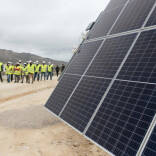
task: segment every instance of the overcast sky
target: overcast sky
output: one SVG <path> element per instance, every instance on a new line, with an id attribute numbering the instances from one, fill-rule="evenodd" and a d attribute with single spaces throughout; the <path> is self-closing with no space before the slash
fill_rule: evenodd
<path id="1" fill-rule="evenodd" d="M 0 3 L 0 49 L 6 49 L 13 50 L 17 52 L 29 52 L 34 53 L 41 56 L 48 57 L 59 60 L 63 60 L 68 61 L 72 55 L 72 49 L 78 46 L 79 41 L 80 43 L 81 34 L 85 29 L 89 23 L 95 20 L 101 11 L 105 8 L 109 1 L 110 0 L 2 0 Z"/>

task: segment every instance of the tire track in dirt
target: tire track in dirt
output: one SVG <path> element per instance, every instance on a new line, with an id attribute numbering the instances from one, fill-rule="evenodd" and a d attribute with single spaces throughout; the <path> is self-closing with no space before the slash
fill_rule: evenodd
<path id="1" fill-rule="evenodd" d="M 8 101 L 20 98 L 21 97 L 26 96 L 32 94 L 37 93 L 41 91 L 48 90 L 46 89 L 51 89 L 54 87 L 45 87 L 43 88 L 42 88 L 35 90 L 30 91 L 19 94 L 15 95 L 5 98 L 0 99 L 0 104 L 1 104 Z"/>

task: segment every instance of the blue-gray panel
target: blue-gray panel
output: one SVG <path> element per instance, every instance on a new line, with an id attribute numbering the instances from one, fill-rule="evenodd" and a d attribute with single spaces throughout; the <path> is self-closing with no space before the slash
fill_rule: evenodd
<path id="1" fill-rule="evenodd" d="M 152 133 L 146 146 L 143 152 L 142 156 L 156 156 L 156 125 Z"/>
<path id="2" fill-rule="evenodd" d="M 45 106 L 51 111 L 56 114 L 58 115 L 62 109 L 66 102 L 76 85 L 80 79 L 80 76 L 66 75 L 65 73 L 63 77 L 60 81 L 56 88 L 53 92 L 49 99 L 48 100 Z"/>
<path id="3" fill-rule="evenodd" d="M 78 54 L 76 54 L 76 55 L 69 66 L 66 72 L 67 73 L 77 74 L 81 74 L 82 75 L 92 59 L 96 53 L 98 49 L 102 42 L 103 41 L 94 41 L 96 42 L 85 43 L 82 45 L 81 46 Z"/>
<path id="4" fill-rule="evenodd" d="M 143 24 L 145 20 L 153 6 L 153 5 L 155 2 L 155 0 L 133 0 L 129 2 L 129 3 L 118 20 L 113 29 L 111 33 L 112 34 L 114 34 L 122 32 L 129 31 L 131 30 L 140 28 Z"/>
<path id="5" fill-rule="evenodd" d="M 114 38 L 108 39 L 105 42 L 103 46 L 96 57 L 95 58 L 89 69 L 86 74 L 87 75 L 95 76 L 100 77 L 106 77 L 111 78 L 114 76 L 118 69 L 124 58 L 131 46 L 136 36 L 136 34 L 130 34 L 132 35 L 127 35 Z"/>
<path id="6" fill-rule="evenodd" d="M 147 26 L 151 26 L 156 25 L 156 8 L 155 8 L 147 23 L 146 26 L 147 28 Z"/>
<path id="7" fill-rule="evenodd" d="M 87 136 L 117 156 L 135 156 L 141 144 L 154 116 L 156 112 L 156 85 L 123 81 L 115 81 L 115 82 L 109 92 L 101 106 L 89 128 L 86 134 Z"/>
<path id="8" fill-rule="evenodd" d="M 125 4 L 128 0 L 111 0 L 104 11 L 107 12 L 105 11 L 109 11 L 118 7 Z"/>
<path id="9" fill-rule="evenodd" d="M 88 35 L 87 39 L 90 39 L 99 37 L 106 36 L 106 35 L 114 23 L 116 19 L 121 11 L 121 10 L 123 7 L 123 5 L 120 6 L 108 12 L 102 12 L 98 18 L 92 29 L 90 31 Z"/>
<path id="10" fill-rule="evenodd" d="M 61 116 L 61 118 L 80 131 L 83 132 L 83 131 L 92 115 L 100 101 L 110 82 L 110 80 L 106 79 L 95 78 L 91 77 L 83 77 L 83 78 L 78 87 L 69 101 L 66 107 Z"/>
<path id="11" fill-rule="evenodd" d="M 130 80 L 134 81 L 138 81 L 147 82 L 156 83 L 156 30 L 153 30 L 149 31 L 143 32 L 137 41 L 127 60 L 121 70 L 119 74 L 118 79 Z"/>

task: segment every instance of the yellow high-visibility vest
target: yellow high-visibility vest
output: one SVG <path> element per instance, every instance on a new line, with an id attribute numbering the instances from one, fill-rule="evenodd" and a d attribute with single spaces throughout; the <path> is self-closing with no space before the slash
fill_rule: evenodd
<path id="1" fill-rule="evenodd" d="M 7 65 L 5 66 L 6 72 L 7 75 L 11 75 L 12 71 L 12 66 L 10 64 L 9 66 Z"/>
<path id="2" fill-rule="evenodd" d="M 24 67 L 22 67 L 22 75 L 28 75 L 28 67 L 26 66 Z"/>
<path id="3" fill-rule="evenodd" d="M 2 70 L 3 63 L 1 62 L 0 62 L 0 73 Z"/>
<path id="4" fill-rule="evenodd" d="M 38 73 L 40 69 L 41 65 L 39 63 L 37 66 L 36 64 L 35 72 L 37 72 Z"/>
<path id="5" fill-rule="evenodd" d="M 52 72 L 53 70 L 53 65 L 48 65 L 48 72 Z"/>
<path id="6" fill-rule="evenodd" d="M 14 65 L 11 65 L 11 74 L 14 74 Z"/>
<path id="7" fill-rule="evenodd" d="M 33 74 L 34 74 L 35 70 L 35 68 L 34 64 L 30 65 L 31 64 L 28 64 L 27 69 L 28 69 L 28 73 Z"/>
<path id="8" fill-rule="evenodd" d="M 47 65 L 45 64 L 44 66 L 42 63 L 41 68 L 41 72 L 46 72 L 47 70 Z"/>
<path id="9" fill-rule="evenodd" d="M 14 70 L 14 74 L 17 75 L 21 75 L 21 69 L 22 71 L 21 66 L 15 66 Z"/>

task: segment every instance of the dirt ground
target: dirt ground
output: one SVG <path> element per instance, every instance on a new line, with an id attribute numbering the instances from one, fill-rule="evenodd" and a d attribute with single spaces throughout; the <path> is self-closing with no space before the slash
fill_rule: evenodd
<path id="1" fill-rule="evenodd" d="M 33 84 L 16 84 L 12 83 L 10 84 L 4 83 L 0 83 L 0 156 L 108 156 L 105 152 L 100 149 L 95 145 L 87 140 L 71 128 L 53 116 L 45 108 L 44 110 L 44 105 L 57 83 L 56 76 L 52 81 L 48 81 L 36 82 Z"/>

